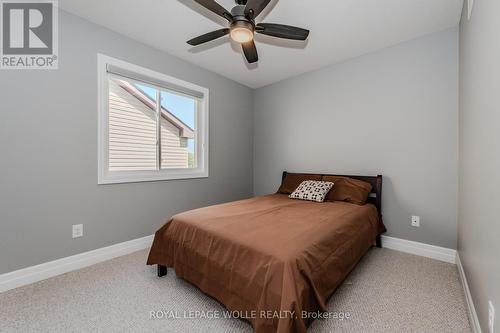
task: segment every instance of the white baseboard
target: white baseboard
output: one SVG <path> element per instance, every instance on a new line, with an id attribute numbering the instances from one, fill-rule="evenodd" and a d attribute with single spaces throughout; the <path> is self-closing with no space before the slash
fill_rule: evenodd
<path id="1" fill-rule="evenodd" d="M 150 247 L 153 240 L 153 235 L 148 236 L 116 244 L 71 256 L 40 264 L 0 275 L 0 292 L 9 290 L 62 274 L 121 256 Z"/>
<path id="2" fill-rule="evenodd" d="M 392 237 L 386 236 L 382 236 L 382 245 L 383 247 L 420 256 L 426 257 L 450 263 L 455 264 L 456 260 L 456 250 L 451 249 L 427 244 Z"/>
<path id="3" fill-rule="evenodd" d="M 471 327 L 473 333 L 482 333 L 481 327 L 480 325 L 472 298 L 466 277 L 458 252 L 457 251 L 456 258 L 456 262 L 459 274 L 460 279 L 463 287 L 467 305 L 468 309 L 469 320 Z"/>
<path id="4" fill-rule="evenodd" d="M 79 269 L 98 263 L 150 247 L 153 239 L 153 235 L 145 237 L 78 254 L 49 262 L 7 273 L 0 275 L 0 292 L 12 289 L 26 285 L 55 276 Z M 443 261 L 450 263 L 456 263 L 456 251 L 451 249 L 426 244 L 387 236 L 382 236 L 382 247 L 413 254 Z"/>

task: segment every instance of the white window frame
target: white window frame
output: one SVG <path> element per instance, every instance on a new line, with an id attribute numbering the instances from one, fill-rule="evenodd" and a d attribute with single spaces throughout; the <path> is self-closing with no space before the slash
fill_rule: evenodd
<path id="1" fill-rule="evenodd" d="M 98 184 L 109 184 L 156 181 L 198 178 L 205 178 L 209 176 L 209 125 L 209 90 L 205 88 L 158 72 L 98 53 L 98 176 Z M 196 116 L 196 157 L 196 168 L 134 171 L 109 171 L 109 94 L 108 71 L 109 66 L 122 69 L 128 73 L 135 73 L 142 78 L 146 77 L 158 82 L 165 82 L 164 86 L 156 84 L 159 88 L 167 90 L 172 86 L 180 87 L 190 91 L 194 91 L 202 96 L 199 100 L 198 114 Z"/>

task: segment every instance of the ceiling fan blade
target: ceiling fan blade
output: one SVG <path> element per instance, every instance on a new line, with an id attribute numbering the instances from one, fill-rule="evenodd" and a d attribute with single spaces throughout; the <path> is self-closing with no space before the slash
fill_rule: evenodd
<path id="1" fill-rule="evenodd" d="M 232 21 L 233 17 L 232 14 L 214 0 L 193 0 L 196 2 L 216 14 L 224 18 L 229 21 Z"/>
<path id="2" fill-rule="evenodd" d="M 203 35 L 199 36 L 188 41 L 186 42 L 189 44 L 193 46 L 195 46 L 214 40 L 224 36 L 228 34 L 230 30 L 230 29 L 226 28 L 218 30 L 214 31 L 213 31 Z"/>
<path id="3" fill-rule="evenodd" d="M 309 30 L 304 29 L 292 26 L 285 25 L 279 24 L 265 23 L 261 23 L 256 26 L 256 31 L 263 34 L 275 37 L 296 40 L 306 40 L 309 34 Z"/>
<path id="4" fill-rule="evenodd" d="M 255 19 L 265 8 L 270 2 L 272 0 L 248 0 L 245 9 L 245 16 L 251 19 Z"/>
<path id="5" fill-rule="evenodd" d="M 248 63 L 254 63 L 258 61 L 258 55 L 256 47 L 254 42 L 253 40 L 251 41 L 246 43 L 242 43 L 242 48 Z"/>

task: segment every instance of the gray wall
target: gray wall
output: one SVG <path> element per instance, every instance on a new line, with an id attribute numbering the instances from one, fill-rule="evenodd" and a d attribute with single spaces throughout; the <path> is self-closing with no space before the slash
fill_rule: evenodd
<path id="1" fill-rule="evenodd" d="M 272 193 L 278 188 L 282 170 L 348 174 L 384 175 L 383 196 L 383 212 L 388 235 L 456 249 L 458 186 L 458 29 L 454 28 L 323 69 L 256 90 L 254 97 L 255 120 L 254 149 L 254 194 Z M 410 227 L 411 214 L 421 215 L 421 228 Z"/>
<path id="2" fill-rule="evenodd" d="M 464 15 L 461 22 L 460 33 L 460 180 L 458 244 L 459 254 L 464 268 L 483 332 L 488 332 L 488 300 L 492 300 L 496 308 L 496 331 L 500 331 L 500 226 L 498 214 L 500 199 L 500 157 L 499 153 L 500 127 L 500 1 L 496 0 L 475 1 L 473 14 L 470 22 Z"/>
<path id="3" fill-rule="evenodd" d="M 151 234 L 173 214 L 189 209 L 276 191 L 282 170 L 384 175 L 384 215 L 389 235 L 454 248 L 456 244 L 457 212 L 458 104 L 458 32 L 454 29 L 406 43 L 257 90 L 252 90 L 222 77 L 61 11 L 60 18 L 60 69 L 53 71 L 1 71 L 0 76 L 0 189 L 0 274 L 9 271 Z M 203 179 L 97 186 L 97 76 L 96 61 L 98 52 L 153 69 L 210 88 L 210 178 Z M 85 235 L 78 239 L 71 239 L 71 224 L 84 223 Z M 422 227 L 416 230 L 408 225 L 411 214 L 421 215 Z"/>
<path id="4" fill-rule="evenodd" d="M 241 85 L 66 13 L 60 12 L 60 69 L 52 71 L 1 71 L 0 78 L 0 274 L 9 271 L 151 234 L 173 214 L 187 209 L 252 196 L 252 139 L 253 133 L 252 110 L 252 90 Z M 97 186 L 97 56 L 98 52 L 156 70 L 206 87 L 210 89 L 210 177 L 205 179 Z M 84 223 L 85 236 L 78 239 L 71 239 L 71 224 Z"/>

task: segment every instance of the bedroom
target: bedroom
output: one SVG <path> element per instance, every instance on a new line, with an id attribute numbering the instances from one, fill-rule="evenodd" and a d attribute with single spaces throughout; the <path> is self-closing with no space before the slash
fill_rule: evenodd
<path id="1" fill-rule="evenodd" d="M 498 141 L 500 2 L 492 0 L 275 1 L 193 0 L 151 1 L 87 0 L 31 1 L 1 0 L 0 123 L 0 332 L 114 331 L 221 332 L 344 332 L 492 332 L 500 330 L 494 309 L 500 305 L 499 229 L 494 210 L 500 198 L 497 191 L 499 158 L 493 143 Z M 323 195 L 297 191 L 303 181 L 314 181 L 303 185 Z M 195 38 L 210 31 L 218 31 L 209 42 Z M 293 29 L 269 24 L 284 24 L 300 28 Z"/>

